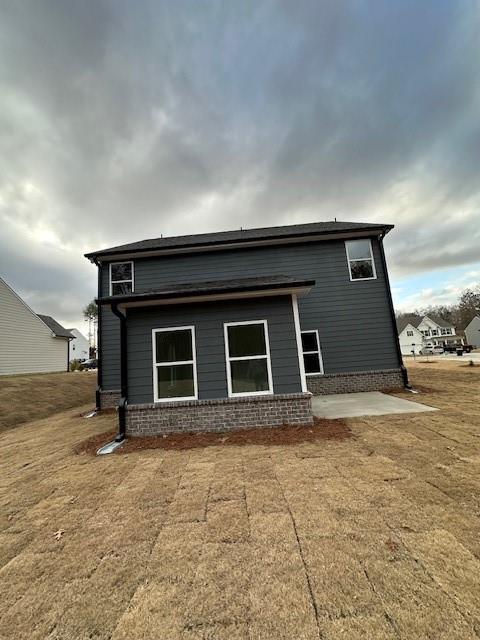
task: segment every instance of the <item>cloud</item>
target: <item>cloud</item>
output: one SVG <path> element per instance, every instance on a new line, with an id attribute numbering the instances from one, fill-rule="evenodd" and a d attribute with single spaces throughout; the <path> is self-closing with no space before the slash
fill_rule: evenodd
<path id="1" fill-rule="evenodd" d="M 395 222 L 397 228 L 386 238 L 387 256 L 394 279 L 446 267 L 477 263 L 480 240 L 480 189 L 477 181 L 480 158 L 479 83 L 480 19 L 472 3 L 431 1 L 422 3 L 305 2 L 185 3 L 87 1 L 73 4 L 34 0 L 4 6 L 0 30 L 0 270 L 30 302 L 71 325 L 95 290 L 95 270 L 85 262 L 82 252 L 145 237 L 331 219 Z"/>

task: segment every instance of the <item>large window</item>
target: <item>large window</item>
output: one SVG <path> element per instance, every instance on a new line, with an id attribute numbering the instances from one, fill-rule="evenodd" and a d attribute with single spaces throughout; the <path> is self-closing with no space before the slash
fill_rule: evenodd
<path id="1" fill-rule="evenodd" d="M 369 238 L 360 240 L 346 241 L 345 244 L 350 276 L 350 280 L 367 280 L 376 278 L 376 273 L 371 244 Z"/>
<path id="2" fill-rule="evenodd" d="M 302 331 L 301 335 L 303 356 L 305 373 L 307 375 L 323 374 L 323 366 L 320 348 L 319 338 L 317 330 L 312 330 L 310 331 Z"/>
<path id="3" fill-rule="evenodd" d="M 228 323 L 224 324 L 227 370 L 228 392 L 230 396 L 264 395 L 273 393 L 272 377 L 267 322 L 266 320 L 235 323 Z"/>
<path id="4" fill-rule="evenodd" d="M 159 402 L 171 400 L 185 400 L 197 398 L 197 381 L 194 327 L 175 327 L 177 328 L 153 329 L 153 357 L 154 401 Z"/>
<path id="5" fill-rule="evenodd" d="M 132 261 L 124 262 L 110 263 L 110 295 L 119 295 L 132 293 L 134 289 L 134 270 Z"/>

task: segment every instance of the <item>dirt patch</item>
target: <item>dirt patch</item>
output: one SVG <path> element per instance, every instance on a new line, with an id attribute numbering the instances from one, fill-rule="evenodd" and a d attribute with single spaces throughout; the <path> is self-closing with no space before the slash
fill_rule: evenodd
<path id="1" fill-rule="evenodd" d="M 182 450 L 215 446 L 277 445 L 281 446 L 298 444 L 304 442 L 311 442 L 324 439 L 331 440 L 342 440 L 352 437 L 352 433 L 344 420 L 331 420 L 314 418 L 314 426 L 288 426 L 268 428 L 262 427 L 240 430 L 233 432 L 172 434 L 164 436 L 139 437 L 127 439 L 117 453 L 125 453 L 147 449 Z M 76 454 L 86 454 L 95 455 L 98 448 L 115 438 L 116 432 L 109 431 L 79 443 L 74 450 Z"/>

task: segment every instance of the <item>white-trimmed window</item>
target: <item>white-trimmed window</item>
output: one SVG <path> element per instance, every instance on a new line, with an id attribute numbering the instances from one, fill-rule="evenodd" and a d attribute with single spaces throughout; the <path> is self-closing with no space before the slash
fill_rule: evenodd
<path id="1" fill-rule="evenodd" d="M 132 293 L 134 290 L 134 266 L 133 261 L 128 261 L 126 262 L 120 262 L 110 263 L 109 268 L 110 291 L 110 295 L 120 295 Z"/>
<path id="2" fill-rule="evenodd" d="M 156 329 L 152 330 L 153 348 L 153 366 L 154 402 L 163 402 L 175 400 L 184 400 L 197 399 L 198 395 L 197 386 L 196 356 L 195 343 L 195 331 L 193 326 L 176 327 Z"/>
<path id="3" fill-rule="evenodd" d="M 319 336 L 317 330 L 301 331 L 302 348 L 305 373 L 307 375 L 314 375 L 323 374 L 323 364 L 320 347 Z"/>
<path id="4" fill-rule="evenodd" d="M 431 331 L 431 335 L 433 336 L 437 336 L 438 334 L 438 330 L 436 329 L 432 329 Z"/>
<path id="5" fill-rule="evenodd" d="M 408 335 L 406 336 L 412 337 L 414 336 L 414 332 L 411 330 L 407 330 L 406 334 Z"/>
<path id="6" fill-rule="evenodd" d="M 228 391 L 229 397 L 273 394 L 273 388 L 267 320 L 224 323 Z"/>
<path id="7" fill-rule="evenodd" d="M 360 239 L 358 240 L 346 241 L 345 245 L 350 277 L 350 281 L 359 280 L 365 280 L 376 279 L 376 272 L 371 243 L 370 239 Z"/>

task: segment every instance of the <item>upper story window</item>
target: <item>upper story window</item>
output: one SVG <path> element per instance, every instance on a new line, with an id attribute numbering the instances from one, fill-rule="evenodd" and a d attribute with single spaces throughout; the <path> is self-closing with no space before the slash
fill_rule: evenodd
<path id="1" fill-rule="evenodd" d="M 407 336 L 413 337 L 414 333 L 413 331 L 409 330 L 407 330 Z"/>
<path id="2" fill-rule="evenodd" d="M 438 334 L 438 330 L 436 329 L 432 329 L 431 331 L 431 335 L 433 336 L 437 336 Z"/>
<path id="3" fill-rule="evenodd" d="M 441 331 L 441 335 L 451 335 L 452 331 L 450 328 L 442 328 Z"/>
<path id="4" fill-rule="evenodd" d="M 127 262 L 110 263 L 109 267 L 110 279 L 110 295 L 119 295 L 132 293 L 134 290 L 134 268 L 132 260 Z"/>
<path id="5" fill-rule="evenodd" d="M 369 239 L 358 240 L 346 241 L 345 244 L 348 263 L 350 276 L 350 280 L 362 280 L 377 279 L 371 243 Z"/>

